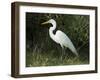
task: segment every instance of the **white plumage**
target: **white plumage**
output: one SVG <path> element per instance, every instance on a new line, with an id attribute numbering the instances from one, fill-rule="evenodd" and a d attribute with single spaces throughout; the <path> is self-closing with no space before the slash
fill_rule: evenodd
<path id="1" fill-rule="evenodd" d="M 56 28 L 56 21 L 54 19 L 50 19 L 50 20 L 43 23 L 42 24 L 52 23 L 50 24 L 54 25 L 50 27 L 49 30 L 49 34 L 51 39 L 57 43 L 61 45 L 62 49 L 65 47 L 70 49 L 77 57 L 78 55 L 78 54 L 73 44 L 69 38 L 66 34 L 59 30 L 57 30 L 55 34 L 53 32 Z"/>

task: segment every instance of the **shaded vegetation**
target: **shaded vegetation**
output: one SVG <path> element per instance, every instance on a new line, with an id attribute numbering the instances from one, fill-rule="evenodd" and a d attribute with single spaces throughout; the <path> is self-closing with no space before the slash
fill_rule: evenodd
<path id="1" fill-rule="evenodd" d="M 89 16 L 87 15 L 78 15 L 60 14 L 55 14 L 33 13 L 26 13 L 26 66 L 48 66 L 61 65 L 65 65 L 82 64 L 88 64 L 89 62 Z M 71 40 L 75 46 L 79 54 L 79 56 L 78 58 L 74 56 L 72 52 L 70 50 L 66 49 L 66 53 L 65 57 L 62 62 L 60 59 L 60 58 L 62 54 L 60 45 L 56 44 L 53 40 L 52 41 L 49 35 L 49 31 L 48 31 L 50 26 L 52 26 L 49 24 L 45 25 L 41 25 L 41 23 L 46 21 L 50 19 L 52 19 L 56 20 L 57 24 L 57 29 L 55 30 L 58 30 L 58 29 L 64 32 Z M 55 33 L 57 31 L 53 32 Z M 45 27 L 46 26 L 48 27 Z"/>

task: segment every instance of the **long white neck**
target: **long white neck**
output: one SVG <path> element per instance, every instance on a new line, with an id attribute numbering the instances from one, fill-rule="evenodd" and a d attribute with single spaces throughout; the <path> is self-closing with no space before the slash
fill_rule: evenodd
<path id="1" fill-rule="evenodd" d="M 54 26 L 51 26 L 49 30 L 53 31 L 54 30 L 56 29 L 56 22 L 54 20 L 53 23 L 50 23 Z"/>
<path id="2" fill-rule="evenodd" d="M 55 37 L 53 36 L 55 36 L 53 32 L 56 28 L 56 22 L 54 21 L 51 23 L 53 26 L 49 28 L 49 33 L 50 37 L 54 40 Z"/>

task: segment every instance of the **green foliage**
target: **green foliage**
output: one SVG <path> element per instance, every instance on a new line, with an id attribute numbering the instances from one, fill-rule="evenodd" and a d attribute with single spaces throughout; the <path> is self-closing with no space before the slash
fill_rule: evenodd
<path id="1" fill-rule="evenodd" d="M 61 53 L 59 56 L 58 52 L 57 54 L 55 50 L 50 51 L 47 53 L 41 53 L 41 49 L 37 49 L 39 48 L 35 49 L 33 53 L 27 52 L 26 59 L 27 57 L 26 62 L 26 67 L 30 67 L 35 66 L 33 67 L 42 66 L 55 66 L 60 65 L 58 66 L 67 65 L 74 65 L 78 64 L 76 65 L 80 64 L 78 65 L 83 64 L 89 64 L 89 61 L 85 58 L 87 57 L 82 57 L 82 54 L 80 57 L 76 57 L 71 55 L 64 55 L 66 56 L 62 59 L 64 60 L 61 60 L 61 55 L 62 57 Z M 68 52 L 66 53 L 70 53 L 72 52 Z M 54 55 L 55 54 L 57 55 Z"/>
<path id="2" fill-rule="evenodd" d="M 87 15 L 78 15 L 60 14 L 38 13 L 26 13 L 26 50 L 27 54 L 26 59 L 26 65 L 29 66 L 29 65 L 36 66 L 41 66 L 46 65 L 44 66 L 53 65 L 74 64 L 81 64 L 88 63 L 89 61 L 89 16 Z M 49 35 L 49 28 L 51 25 L 52 24 L 42 25 L 40 24 L 42 23 L 50 19 L 52 19 L 56 20 L 57 24 L 57 28 L 56 30 L 60 30 L 64 32 L 71 40 L 75 46 L 80 56 L 77 60 L 75 56 L 74 57 L 71 51 L 70 53 L 67 49 L 66 51 L 66 55 L 67 53 L 68 55 L 63 61 L 63 63 L 58 60 L 60 60 L 59 57 L 60 57 L 62 53 L 61 52 L 61 48 L 59 44 L 57 44 L 53 41 L 51 39 Z M 54 31 L 54 32 L 55 33 L 57 31 Z M 69 56 L 69 59 L 68 57 Z"/>

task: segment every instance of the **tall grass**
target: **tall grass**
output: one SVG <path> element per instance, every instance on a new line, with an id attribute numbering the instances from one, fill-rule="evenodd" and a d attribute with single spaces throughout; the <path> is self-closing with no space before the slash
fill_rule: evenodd
<path id="1" fill-rule="evenodd" d="M 56 50 L 54 50 L 46 52 L 41 50 L 41 48 L 36 47 L 32 50 L 34 51 L 27 51 L 26 56 L 26 67 L 30 67 L 45 66 L 53 66 L 68 65 L 73 65 L 88 64 L 89 62 L 88 57 L 83 56 L 85 57 L 82 56 L 84 55 L 80 55 L 79 57 L 74 56 L 73 53 L 69 52 L 71 51 L 66 50 L 66 53 L 62 60 L 61 59 L 62 54 L 60 49 L 58 54 Z M 85 52 L 84 50 L 83 52 Z"/>

